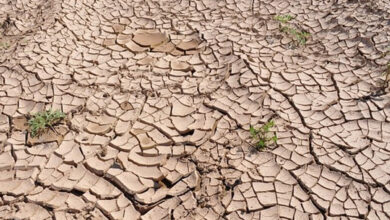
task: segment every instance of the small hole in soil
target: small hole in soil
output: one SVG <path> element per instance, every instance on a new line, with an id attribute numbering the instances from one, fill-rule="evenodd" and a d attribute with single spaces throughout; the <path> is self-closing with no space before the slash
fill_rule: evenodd
<path id="1" fill-rule="evenodd" d="M 123 169 L 121 165 L 116 162 L 114 162 L 110 168 L 117 169 Z"/>
<path id="2" fill-rule="evenodd" d="M 232 189 L 236 186 L 242 183 L 240 179 L 237 179 L 233 184 L 227 183 L 225 183 L 225 189 L 228 190 Z"/>
<path id="3" fill-rule="evenodd" d="M 194 133 L 194 129 L 190 130 L 184 133 L 181 134 L 184 136 L 193 135 Z"/>
<path id="4" fill-rule="evenodd" d="M 71 193 L 77 196 L 80 196 L 84 194 L 85 193 L 76 189 L 74 189 L 70 191 Z"/>
<path id="5" fill-rule="evenodd" d="M 172 187 L 172 183 L 167 179 L 165 178 L 160 181 L 160 182 L 164 184 L 167 188 L 171 188 Z"/>

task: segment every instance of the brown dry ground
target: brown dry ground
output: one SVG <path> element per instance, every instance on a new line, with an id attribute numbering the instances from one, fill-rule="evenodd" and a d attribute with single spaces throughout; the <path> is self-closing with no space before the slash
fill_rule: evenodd
<path id="1" fill-rule="evenodd" d="M 0 0 L 0 219 L 217 219 L 390 219 L 390 102 L 385 72 L 390 59 L 390 0 L 295 0 L 291 1 L 255 0 L 159 0 L 136 1 L 110 0 Z M 38 138 L 32 138 L 27 131 L 26 120 L 30 115 L 45 109 L 61 109 L 68 117 L 52 131 Z M 274 130 L 279 139 L 276 145 L 270 145 L 265 151 L 257 152 L 251 145 L 249 126 L 259 126 L 272 119 L 275 123 Z M 299 45 L 292 35 L 280 31 L 281 25 L 273 16 L 292 14 L 291 27 L 310 32 L 306 45 Z"/>

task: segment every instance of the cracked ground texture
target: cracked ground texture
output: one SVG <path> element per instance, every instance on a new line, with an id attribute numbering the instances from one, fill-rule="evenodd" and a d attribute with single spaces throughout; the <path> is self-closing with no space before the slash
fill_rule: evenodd
<path id="1" fill-rule="evenodd" d="M 202 0 L 126 1 L 93 0 L 68 1 L 48 0 L 0 0 L 0 219 L 265 219 L 390 219 L 390 106 L 386 78 L 383 74 L 390 59 L 390 5 L 388 0 L 290 1 L 256 0 Z M 30 115 L 46 109 L 58 109 L 67 114 L 67 118 L 58 126 L 37 138 L 28 133 L 26 123 Z M 274 130 L 278 137 L 278 143 L 259 153 L 252 149 L 249 126 L 260 126 L 272 119 L 275 123 Z M 295 45 L 293 36 L 280 32 L 280 24 L 273 16 L 290 13 L 294 18 L 290 24 L 311 34 L 305 45 Z"/>

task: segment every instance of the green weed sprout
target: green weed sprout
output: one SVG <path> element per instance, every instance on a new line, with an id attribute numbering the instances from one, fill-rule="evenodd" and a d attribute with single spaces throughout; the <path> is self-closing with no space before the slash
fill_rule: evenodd
<path id="1" fill-rule="evenodd" d="M 58 110 L 53 111 L 51 110 L 46 110 L 48 111 L 39 112 L 33 115 L 31 119 L 28 122 L 29 128 L 31 133 L 31 137 L 34 137 L 42 135 L 45 130 L 49 128 L 54 130 L 53 126 L 60 122 L 61 120 L 65 118 L 66 115 L 62 112 Z"/>
<path id="2" fill-rule="evenodd" d="M 281 29 L 282 32 L 292 35 L 297 41 L 298 43 L 302 45 L 306 44 L 307 41 L 310 35 L 310 33 L 303 31 L 298 31 L 297 29 L 286 26 L 283 26 Z"/>
<path id="3" fill-rule="evenodd" d="M 276 20 L 282 23 L 286 23 L 293 19 L 293 18 L 292 16 L 287 14 L 288 15 L 277 15 L 273 18 Z"/>
<path id="4" fill-rule="evenodd" d="M 255 147 L 259 150 L 263 150 L 268 146 L 272 144 L 277 142 L 277 135 L 273 132 L 270 131 L 270 130 L 274 125 L 274 121 L 271 120 L 263 125 L 262 127 L 258 128 L 257 129 L 252 126 L 250 126 L 250 133 L 252 138 L 255 143 Z"/>

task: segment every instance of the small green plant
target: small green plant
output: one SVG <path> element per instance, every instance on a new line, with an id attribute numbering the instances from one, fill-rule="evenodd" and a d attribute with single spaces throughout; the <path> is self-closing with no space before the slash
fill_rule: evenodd
<path id="1" fill-rule="evenodd" d="M 384 53 L 383 51 L 380 57 L 380 58 L 384 58 L 385 57 L 389 54 L 390 54 L 390 45 L 389 45 Z"/>
<path id="2" fill-rule="evenodd" d="M 288 34 L 292 35 L 294 39 L 296 39 L 299 44 L 304 45 L 305 45 L 310 35 L 310 33 L 303 31 L 298 31 L 297 29 L 289 27 L 290 26 L 283 26 L 282 28 L 281 26 L 281 31 Z"/>
<path id="3" fill-rule="evenodd" d="M 276 20 L 282 23 L 286 23 L 293 19 L 294 18 L 290 15 L 288 14 L 286 15 L 277 15 L 273 18 Z"/>
<path id="4" fill-rule="evenodd" d="M 387 88 L 387 85 L 390 81 L 390 60 L 387 64 L 387 68 L 386 69 L 383 73 L 382 75 L 385 76 L 385 81 L 384 81 Z"/>
<path id="5" fill-rule="evenodd" d="M 0 40 L 0 49 L 8 49 L 10 46 L 8 42 L 1 42 Z"/>
<path id="6" fill-rule="evenodd" d="M 275 133 L 270 131 L 270 130 L 274 125 L 274 121 L 271 120 L 263 125 L 262 127 L 258 128 L 257 129 L 252 126 L 250 126 L 250 133 L 256 148 L 256 149 L 260 150 L 264 150 L 265 148 L 273 143 L 276 143 L 277 141 L 277 137 Z"/>
<path id="7" fill-rule="evenodd" d="M 288 15 L 278 15 L 274 17 L 274 19 L 280 22 L 280 31 L 287 34 L 292 36 L 295 41 L 296 42 L 301 45 L 305 45 L 310 35 L 310 33 L 303 31 L 297 30 L 296 28 L 292 27 L 289 25 L 287 23 L 293 19 L 294 19 L 292 16 L 287 14 Z M 287 24 L 288 25 L 281 25 L 283 24 Z M 299 45 L 294 45 L 297 46 Z"/>
<path id="8" fill-rule="evenodd" d="M 50 110 L 46 110 L 48 111 L 39 112 L 33 115 L 29 121 L 28 122 L 29 128 L 31 133 L 31 137 L 34 137 L 42 135 L 45 130 L 49 128 L 55 131 L 53 127 L 55 125 L 65 118 L 66 115 L 62 112 L 58 110 L 54 111 Z"/>

